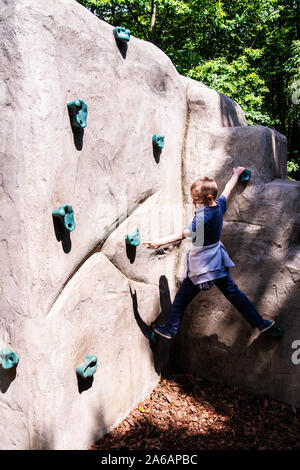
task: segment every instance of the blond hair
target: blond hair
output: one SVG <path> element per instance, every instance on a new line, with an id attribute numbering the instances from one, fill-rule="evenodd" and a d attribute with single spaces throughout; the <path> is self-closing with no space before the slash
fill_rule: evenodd
<path id="1" fill-rule="evenodd" d="M 218 190 L 218 187 L 216 182 L 214 178 L 205 176 L 206 177 L 199 177 L 191 186 L 189 191 L 194 192 L 194 199 L 198 199 L 203 201 L 204 204 L 208 204 L 210 202 L 208 198 L 208 195 L 212 195 L 214 200 L 216 198 Z"/>

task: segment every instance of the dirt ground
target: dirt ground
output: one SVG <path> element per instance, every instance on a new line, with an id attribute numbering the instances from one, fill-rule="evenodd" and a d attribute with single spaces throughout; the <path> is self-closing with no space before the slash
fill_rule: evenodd
<path id="1" fill-rule="evenodd" d="M 257 396 L 234 387 L 209 382 L 192 374 L 184 374 L 171 371 L 163 374 L 159 383 L 150 396 L 138 405 L 118 426 L 91 445 L 90 450 L 248 450 L 300 450 L 300 410 L 296 408 L 263 396 Z"/>

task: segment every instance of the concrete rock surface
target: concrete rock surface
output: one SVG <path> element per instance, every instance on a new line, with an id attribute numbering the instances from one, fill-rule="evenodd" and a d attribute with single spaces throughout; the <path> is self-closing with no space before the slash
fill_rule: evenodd
<path id="1" fill-rule="evenodd" d="M 242 120 L 234 127 L 211 128 L 202 122 L 198 126 L 198 112 L 199 100 L 193 94 L 189 108 L 193 110 L 189 117 L 184 148 L 183 175 L 184 200 L 188 201 L 190 184 L 199 176 L 211 175 L 216 178 L 220 195 L 232 173 L 232 168 L 239 165 L 251 168 L 252 174 L 249 183 L 237 185 L 230 198 L 224 220 L 223 230 L 221 238 L 235 264 L 231 274 L 241 290 L 245 292 L 264 318 L 273 319 L 284 329 L 284 336 L 279 339 L 260 335 L 257 329 L 253 330 L 234 307 L 230 304 L 215 286 L 209 292 L 200 292 L 187 308 L 172 353 L 172 361 L 183 371 L 191 371 L 211 380 L 222 382 L 256 393 L 265 394 L 299 407 L 300 368 L 295 347 L 299 339 L 300 297 L 299 281 L 300 231 L 300 183 L 288 180 L 286 174 L 286 138 L 274 130 L 261 126 L 244 126 Z M 186 252 L 190 246 L 187 240 L 181 246 L 179 258 L 178 283 L 182 280 L 183 265 Z"/>
<path id="2" fill-rule="evenodd" d="M 0 367 L 1 449 L 85 449 L 97 438 L 117 425 L 156 385 L 168 355 L 163 343 L 151 348 L 148 338 L 151 323 L 158 317 L 165 318 L 179 282 L 188 241 L 153 250 L 142 244 L 135 248 L 125 245 L 125 236 L 138 228 L 144 241 L 181 230 L 193 213 L 188 194 L 188 187 L 199 174 L 213 174 L 222 189 L 236 164 L 252 167 L 252 179 L 248 186 L 236 190 L 225 218 L 224 239 L 237 265 L 234 275 L 241 285 L 262 306 L 267 317 L 279 317 L 287 333 L 282 342 L 254 342 L 246 324 L 222 299 L 209 293 L 205 299 L 199 296 L 186 312 L 173 355 L 179 365 L 216 379 L 252 387 L 299 405 L 299 371 L 291 361 L 291 340 L 296 339 L 299 275 L 299 185 L 286 179 L 286 138 L 274 131 L 261 126 L 247 126 L 242 110 L 237 103 L 197 82 L 180 76 L 167 56 L 152 44 L 132 37 L 126 48 L 119 47 L 113 35 L 113 27 L 100 20 L 73 0 L 42 0 L 36 4 L 28 0 L 0 0 L 1 38 L 0 96 L 1 118 L 0 202 L 1 250 L 0 282 L 1 292 L 0 349 L 8 346 L 20 355 L 18 367 L 6 371 Z M 76 225 L 75 231 L 58 236 L 51 211 L 65 203 L 73 206 Z M 87 126 L 80 132 L 72 131 L 66 103 L 80 98 L 88 105 Z M 98 357 L 98 368 L 92 379 L 80 379 L 74 371 L 89 353 Z M 159 153 L 152 143 L 154 133 L 165 135 L 165 146 Z M 244 358 L 234 370 L 237 356 Z"/>

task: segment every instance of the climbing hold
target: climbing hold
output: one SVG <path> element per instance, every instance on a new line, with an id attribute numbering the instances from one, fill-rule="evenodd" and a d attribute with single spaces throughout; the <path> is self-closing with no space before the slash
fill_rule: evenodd
<path id="1" fill-rule="evenodd" d="M 152 138 L 153 143 L 154 143 L 157 147 L 162 148 L 164 147 L 164 136 L 162 136 L 158 134 L 154 134 Z"/>
<path id="2" fill-rule="evenodd" d="M 239 179 L 240 182 L 248 182 L 250 180 L 251 174 L 251 170 L 246 168 L 240 176 Z"/>
<path id="3" fill-rule="evenodd" d="M 281 337 L 283 334 L 283 329 L 280 327 L 276 325 L 274 325 L 268 330 L 267 330 L 265 334 L 268 336 L 275 337 Z"/>
<path id="4" fill-rule="evenodd" d="M 87 123 L 87 107 L 86 103 L 82 100 L 78 99 L 76 100 L 67 104 L 69 111 L 70 118 L 72 127 L 77 127 L 82 128 L 86 127 Z"/>
<path id="5" fill-rule="evenodd" d="M 156 343 L 157 341 L 157 337 L 155 332 L 153 331 L 152 330 L 149 336 L 150 343 L 151 342 Z"/>
<path id="6" fill-rule="evenodd" d="M 82 377 L 83 378 L 85 378 L 93 376 L 97 370 L 98 364 L 97 356 L 93 355 L 86 355 L 86 361 L 84 364 L 80 365 L 76 368 L 76 373 Z"/>
<path id="7" fill-rule="evenodd" d="M 133 246 L 138 246 L 140 243 L 140 233 L 138 227 L 133 233 L 129 234 L 126 235 L 125 238 L 127 244 Z"/>
<path id="8" fill-rule="evenodd" d="M 55 209 L 51 214 L 55 217 L 59 217 L 63 220 L 65 229 L 69 231 L 73 231 L 74 230 L 76 226 L 74 218 L 74 214 L 73 209 L 71 205 L 63 205 L 65 206 L 60 206 Z"/>
<path id="9" fill-rule="evenodd" d="M 0 352 L 0 361 L 3 369 L 9 369 L 13 367 L 18 364 L 19 358 L 18 354 L 14 351 L 10 351 L 9 348 L 3 348 Z"/>
<path id="10" fill-rule="evenodd" d="M 131 31 L 130 30 L 123 27 L 118 26 L 113 29 L 113 33 L 116 39 L 122 42 L 129 42 L 130 38 Z"/>

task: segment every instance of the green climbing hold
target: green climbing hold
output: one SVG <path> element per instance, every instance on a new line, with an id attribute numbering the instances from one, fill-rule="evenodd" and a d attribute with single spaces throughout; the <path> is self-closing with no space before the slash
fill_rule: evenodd
<path id="1" fill-rule="evenodd" d="M 131 31 L 130 30 L 123 27 L 118 26 L 113 29 L 113 33 L 116 39 L 122 42 L 129 42 L 130 38 Z"/>
<path id="2" fill-rule="evenodd" d="M 149 340 L 154 343 L 157 343 L 157 340 L 156 333 L 153 331 L 152 330 L 149 336 Z"/>
<path id="3" fill-rule="evenodd" d="M 154 143 L 157 147 L 162 148 L 164 147 L 164 136 L 162 136 L 158 134 L 154 134 L 152 138 L 153 143 Z"/>
<path id="4" fill-rule="evenodd" d="M 76 373 L 82 377 L 83 378 L 85 378 L 93 376 L 97 370 L 98 364 L 97 356 L 93 355 L 86 355 L 86 361 L 84 364 L 80 365 L 76 368 Z"/>
<path id="5" fill-rule="evenodd" d="M 78 127 L 85 128 L 87 124 L 87 107 L 86 103 L 82 100 L 78 99 L 76 100 L 67 104 L 69 111 L 70 118 L 72 127 Z"/>
<path id="6" fill-rule="evenodd" d="M 134 231 L 134 232 L 125 236 L 126 243 L 132 246 L 138 246 L 140 243 L 140 232 L 138 228 Z"/>
<path id="7" fill-rule="evenodd" d="M 246 168 L 240 176 L 239 179 L 240 182 L 248 182 L 250 180 L 251 174 L 251 170 Z"/>
<path id="8" fill-rule="evenodd" d="M 0 361 L 3 369 L 9 369 L 17 365 L 19 361 L 19 357 L 17 353 L 14 351 L 10 351 L 9 348 L 5 348 L 0 351 Z"/>
<path id="9" fill-rule="evenodd" d="M 74 218 L 74 214 L 73 209 L 71 205 L 63 205 L 65 206 L 60 206 L 55 209 L 52 213 L 53 216 L 56 217 L 63 219 L 64 226 L 66 230 L 70 231 L 74 230 L 76 226 Z"/>

